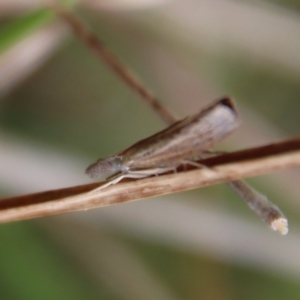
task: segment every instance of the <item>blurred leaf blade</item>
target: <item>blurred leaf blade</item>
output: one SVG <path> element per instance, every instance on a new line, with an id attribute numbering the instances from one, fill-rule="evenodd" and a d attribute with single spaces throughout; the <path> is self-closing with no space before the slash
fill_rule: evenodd
<path id="1" fill-rule="evenodd" d="M 42 9 L 32 12 L 31 12 L 12 21 L 3 27 L 0 31 L 0 53 L 2 53 L 6 50 L 14 45 L 19 41 L 33 32 L 38 29 L 52 21 L 55 17 L 55 13 L 47 9 Z"/>

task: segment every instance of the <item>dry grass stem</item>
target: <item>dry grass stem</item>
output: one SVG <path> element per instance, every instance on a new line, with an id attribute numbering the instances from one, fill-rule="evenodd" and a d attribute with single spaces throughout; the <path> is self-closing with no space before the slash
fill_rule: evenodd
<path id="1" fill-rule="evenodd" d="M 136 180 L 125 181 L 94 193 L 89 192 L 98 187 L 100 183 L 96 183 L 63 189 L 5 199 L 0 200 L 0 223 L 47 216 L 74 211 L 86 210 L 101 207 L 159 196 L 188 190 L 224 182 L 234 181 L 242 178 L 260 175 L 300 165 L 300 138 L 295 139 L 265 146 L 231 153 L 204 160 L 200 162 L 209 166 L 211 168 L 196 169 L 189 166 L 188 171 L 180 170 L 176 173 Z"/>
<path id="2" fill-rule="evenodd" d="M 176 121 L 176 118 L 169 111 L 164 105 L 162 105 L 157 97 L 147 89 L 145 85 L 141 83 L 139 79 L 122 63 L 119 60 L 103 43 L 100 39 L 96 36 L 74 15 L 66 11 L 59 8 L 60 7 L 55 7 L 54 9 L 61 18 L 68 23 L 74 32 L 77 37 L 83 41 L 86 46 L 87 46 L 111 68 L 115 73 L 118 76 L 150 106 L 168 125 Z"/>

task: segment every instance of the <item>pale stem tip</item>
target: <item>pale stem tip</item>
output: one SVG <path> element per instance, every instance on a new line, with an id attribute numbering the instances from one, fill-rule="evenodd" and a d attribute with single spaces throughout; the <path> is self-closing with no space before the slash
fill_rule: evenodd
<path id="1" fill-rule="evenodd" d="M 282 217 L 275 220 L 271 223 L 271 226 L 273 230 L 278 231 L 283 235 L 286 235 L 288 232 L 288 222 L 286 218 L 282 218 Z"/>

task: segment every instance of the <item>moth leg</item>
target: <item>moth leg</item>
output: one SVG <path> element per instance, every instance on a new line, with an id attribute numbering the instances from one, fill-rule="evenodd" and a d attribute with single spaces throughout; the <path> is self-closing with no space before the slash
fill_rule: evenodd
<path id="1" fill-rule="evenodd" d="M 137 179 L 149 177 L 153 175 L 157 176 L 160 174 L 166 173 L 170 171 L 176 171 L 176 168 L 172 167 L 173 168 L 161 168 L 149 169 L 132 171 L 128 173 L 122 173 L 114 175 L 108 178 L 106 183 L 95 189 L 89 192 L 92 193 L 101 190 L 111 185 L 113 185 L 125 178 L 130 178 Z"/>
<path id="2" fill-rule="evenodd" d="M 142 178 L 150 176 L 149 174 L 131 173 L 126 173 L 124 174 L 118 174 L 109 178 L 106 183 L 91 191 L 89 192 L 92 193 L 93 193 L 108 187 L 108 186 L 116 184 L 120 181 L 125 178 L 136 178 L 134 179 Z"/>
<path id="3" fill-rule="evenodd" d="M 182 163 L 183 167 L 184 166 L 190 165 L 201 169 L 202 168 L 206 168 L 208 167 L 204 165 L 199 163 L 192 160 L 183 160 Z"/>
<path id="4" fill-rule="evenodd" d="M 111 185 L 113 185 L 117 183 L 123 179 L 125 174 L 121 174 L 116 177 L 109 180 L 104 184 L 97 188 L 91 191 L 90 192 L 92 193 L 103 189 Z"/>
<path id="5" fill-rule="evenodd" d="M 190 165 L 198 168 L 201 169 L 210 170 L 208 171 L 214 172 L 213 169 L 212 169 L 209 167 L 200 163 L 190 160 L 183 160 L 183 165 L 184 163 L 183 167 L 184 166 Z"/>

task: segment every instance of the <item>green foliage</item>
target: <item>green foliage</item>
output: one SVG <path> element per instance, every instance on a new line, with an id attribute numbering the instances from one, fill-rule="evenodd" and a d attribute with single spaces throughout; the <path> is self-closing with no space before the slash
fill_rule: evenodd
<path id="1" fill-rule="evenodd" d="M 5 25 L 0 28 L 0 54 L 17 43 L 24 38 L 31 35 L 35 31 L 53 20 L 55 16 L 54 12 L 48 9 L 42 9 L 35 11 L 31 12 L 12 21 Z"/>

